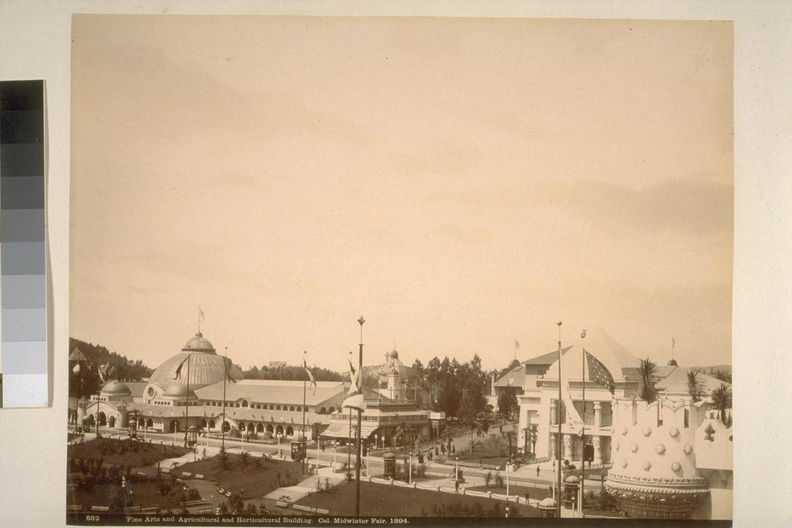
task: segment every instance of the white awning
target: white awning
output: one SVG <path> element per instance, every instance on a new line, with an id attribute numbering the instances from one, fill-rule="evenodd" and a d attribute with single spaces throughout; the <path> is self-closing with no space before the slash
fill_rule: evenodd
<path id="1" fill-rule="evenodd" d="M 336 422 L 337 423 L 331 423 L 329 427 L 325 431 L 321 433 L 320 437 L 325 438 L 342 438 L 344 439 L 355 438 L 354 433 L 354 429 L 355 425 L 353 423 L 352 436 L 350 436 L 350 430 L 349 425 Z M 364 440 L 377 430 L 378 426 L 377 424 L 362 423 L 362 432 L 361 436 Z"/>

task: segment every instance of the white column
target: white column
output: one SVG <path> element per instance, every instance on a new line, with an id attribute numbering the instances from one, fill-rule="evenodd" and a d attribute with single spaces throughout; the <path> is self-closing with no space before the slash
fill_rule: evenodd
<path id="1" fill-rule="evenodd" d="M 594 456 L 593 464 L 602 464 L 601 436 L 593 436 L 593 440 Z"/>
<path id="2" fill-rule="evenodd" d="M 598 428 L 601 427 L 601 409 L 602 411 L 601 402 L 599 401 L 595 401 L 594 404 L 594 426 Z"/>

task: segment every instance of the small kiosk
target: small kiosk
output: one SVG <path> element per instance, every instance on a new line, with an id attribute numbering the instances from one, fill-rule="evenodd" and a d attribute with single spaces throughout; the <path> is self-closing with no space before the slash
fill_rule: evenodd
<path id="1" fill-rule="evenodd" d="M 541 518 L 555 518 L 557 514 L 557 510 L 558 506 L 556 501 L 552 497 L 548 497 L 538 502 L 538 509 L 539 509 Z"/>
<path id="2" fill-rule="evenodd" d="M 387 479 L 395 479 L 396 456 L 392 452 L 388 452 L 383 456 L 384 468 L 384 477 Z"/>

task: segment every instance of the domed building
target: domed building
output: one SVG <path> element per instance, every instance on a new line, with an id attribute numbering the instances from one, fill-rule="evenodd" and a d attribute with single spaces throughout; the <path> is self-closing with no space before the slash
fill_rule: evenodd
<path id="1" fill-rule="evenodd" d="M 413 374 L 413 369 L 404 365 L 399 358 L 399 354 L 395 349 L 385 353 L 384 362 L 378 366 L 364 367 L 364 371 L 373 373 L 377 382 L 377 390 L 363 386 L 363 392 L 367 407 L 362 416 L 361 438 L 365 445 L 386 447 L 408 445 L 421 437 L 437 437 L 445 422 L 445 414 L 421 409 L 415 393 L 407 390 L 407 382 Z M 353 441 L 357 436 L 350 424 L 356 419 L 356 411 L 342 407 L 338 412 L 333 414 L 329 427 L 322 433 L 321 438 L 333 442 L 347 443 Z"/>
<path id="2" fill-rule="evenodd" d="M 126 427 L 128 411 L 133 404 L 133 392 L 127 384 L 116 380 L 110 380 L 103 384 L 98 395 L 93 395 L 90 400 L 84 398 L 78 401 L 77 415 L 78 423 L 84 422 L 90 427 L 95 427 L 97 422 L 100 426 L 115 427 Z"/>
<path id="3" fill-rule="evenodd" d="M 78 419 L 93 428 L 97 422 L 104 427 L 128 427 L 137 434 L 155 433 L 180 433 L 193 426 L 204 435 L 219 435 L 224 431 L 235 431 L 249 439 L 262 435 L 274 437 L 293 438 L 299 434 L 304 419 L 306 426 L 306 436 L 312 438 L 329 425 L 331 414 L 340 408 L 344 395 L 344 382 L 317 382 L 315 388 L 305 390 L 303 381 L 291 380 L 245 380 L 243 374 L 228 358 L 218 355 L 212 343 L 198 331 L 182 348 L 180 352 L 170 357 L 157 367 L 146 382 L 122 382 L 115 380 L 106 382 L 99 394 L 78 402 Z"/>
<path id="4" fill-rule="evenodd" d="M 227 358 L 217 355 L 212 343 L 199 332 L 182 347 L 182 352 L 174 355 L 161 364 L 152 374 L 144 390 L 145 403 L 157 405 L 160 401 L 172 401 L 175 397 L 184 399 L 189 389 L 191 398 L 195 398 L 195 390 L 223 381 L 227 365 L 229 381 L 238 381 L 244 379 L 241 371 Z"/>
<path id="5" fill-rule="evenodd" d="M 385 353 L 385 360 L 379 369 L 379 391 L 381 395 L 391 400 L 407 400 L 407 381 L 412 375 L 412 369 L 404 365 L 399 359 L 399 355 L 397 350 L 393 350 Z"/>

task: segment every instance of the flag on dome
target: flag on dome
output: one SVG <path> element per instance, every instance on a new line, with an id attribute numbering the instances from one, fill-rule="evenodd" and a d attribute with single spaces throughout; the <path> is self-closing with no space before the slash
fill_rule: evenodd
<path id="1" fill-rule="evenodd" d="M 612 395 L 615 391 L 615 385 L 614 378 L 605 365 L 587 351 L 586 352 L 587 368 L 592 380 L 608 389 Z"/>
<path id="2" fill-rule="evenodd" d="M 363 411 L 367 408 L 363 393 L 361 389 L 359 376 L 360 372 L 356 371 L 349 358 L 347 358 L 350 369 L 350 387 L 346 399 L 342 402 L 342 407 L 355 409 Z"/>

